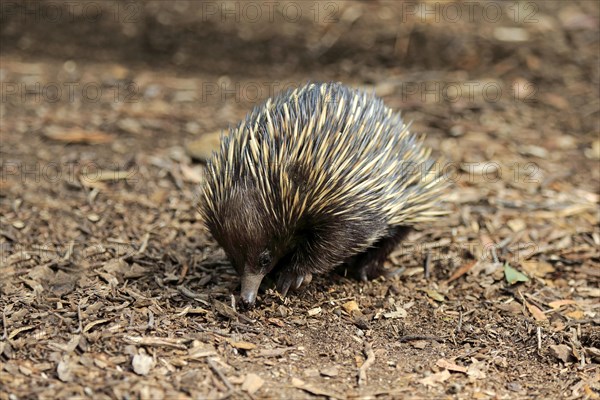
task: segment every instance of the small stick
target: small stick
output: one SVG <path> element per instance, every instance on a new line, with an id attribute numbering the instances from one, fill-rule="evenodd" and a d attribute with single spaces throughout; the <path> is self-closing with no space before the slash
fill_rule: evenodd
<path id="1" fill-rule="evenodd" d="M 460 311 L 459 316 L 459 320 L 456 331 L 459 332 L 461 331 L 463 319 L 463 315 L 462 311 Z"/>
<path id="2" fill-rule="evenodd" d="M 153 311 L 148 310 L 148 322 L 146 330 L 147 329 L 152 329 L 154 325 L 154 314 L 151 312 Z"/>
<path id="3" fill-rule="evenodd" d="M 221 372 L 213 361 L 212 358 L 208 357 L 207 362 L 212 371 L 217 375 L 230 391 L 234 391 L 234 389 L 232 385 L 223 373 Z"/>
<path id="4" fill-rule="evenodd" d="M 431 254 L 428 250 L 427 253 L 424 265 L 424 276 L 427 281 L 430 277 L 430 275 L 431 269 L 430 271 L 431 261 Z"/>
<path id="5" fill-rule="evenodd" d="M 538 326 L 537 329 L 537 338 L 538 350 L 541 350 L 541 344 L 542 346 L 541 339 L 541 327 Z"/>
<path id="6" fill-rule="evenodd" d="M 443 338 L 435 336 L 419 335 L 406 335 L 399 338 L 398 341 L 402 343 L 402 342 L 406 342 L 420 340 L 425 340 L 432 341 L 443 342 L 446 340 Z"/>
<path id="7" fill-rule="evenodd" d="M 359 369 L 358 378 L 358 385 L 361 386 L 365 385 L 367 382 L 367 370 L 375 361 L 375 354 L 372 347 L 369 343 L 365 341 L 365 348 L 364 352 L 367 357 L 365 361 Z"/>
<path id="8" fill-rule="evenodd" d="M 83 330 L 82 319 L 81 310 L 81 306 L 79 303 L 77 306 L 78 323 L 78 327 L 76 331 L 73 333 L 77 334 L 81 333 Z"/>
<path id="9" fill-rule="evenodd" d="M 144 236 L 142 242 L 142 243 L 137 253 L 138 254 L 142 254 L 146 251 L 148 244 L 150 236 L 150 234 L 148 231 Z"/>
<path id="10" fill-rule="evenodd" d="M 0 340 L 5 340 L 8 338 L 7 321 L 6 317 L 6 313 L 4 310 L 2 314 L 3 328 L 3 335 L 1 339 L 0 337 Z"/>

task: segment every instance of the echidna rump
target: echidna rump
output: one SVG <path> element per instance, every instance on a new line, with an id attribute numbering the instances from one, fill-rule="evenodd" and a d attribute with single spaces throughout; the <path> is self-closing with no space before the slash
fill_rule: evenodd
<path id="1" fill-rule="evenodd" d="M 412 224 L 429 220 L 443 213 L 435 209 L 441 189 L 445 186 L 441 177 L 435 173 L 434 160 L 430 158 L 430 149 L 423 147 L 423 139 L 411 133 L 399 114 L 386 107 L 381 99 L 338 83 L 307 84 L 279 95 L 256 108 L 238 125 L 222 137 L 220 149 L 208 164 L 201 209 L 207 226 L 242 278 L 241 299 L 247 305 L 253 305 L 262 279 L 271 271 L 278 273 L 277 289 L 284 295 L 292 288 L 297 289 L 309 283 L 313 274 L 326 272 L 343 263 L 355 268 L 363 279 L 375 277 L 382 273 L 381 265 Z"/>

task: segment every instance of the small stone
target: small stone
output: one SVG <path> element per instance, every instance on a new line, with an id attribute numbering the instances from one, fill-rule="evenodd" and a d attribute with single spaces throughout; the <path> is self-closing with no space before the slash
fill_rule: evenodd
<path id="1" fill-rule="evenodd" d="M 92 222 L 96 222 L 100 220 L 100 216 L 94 213 L 87 215 L 88 220 Z"/>
<path id="2" fill-rule="evenodd" d="M 154 362 L 152 357 L 148 355 L 144 354 L 138 354 L 133 357 L 132 364 L 133 369 L 136 374 L 144 376 L 148 374 L 153 366 Z"/>
<path id="3" fill-rule="evenodd" d="M 23 221 L 19 220 L 12 222 L 13 227 L 20 230 L 21 228 L 22 230 L 25 226 L 25 223 Z"/>
<path id="4" fill-rule="evenodd" d="M 321 369 L 320 372 L 321 375 L 329 377 L 334 377 L 338 376 L 339 372 L 338 367 L 334 366 L 330 367 L 329 367 Z"/>
<path id="5" fill-rule="evenodd" d="M 522 385 L 517 382 L 509 382 L 508 384 L 507 382 L 507 387 L 509 390 L 514 392 L 518 392 L 522 390 Z"/>
<path id="6" fill-rule="evenodd" d="M 351 313 L 353 312 L 351 311 L 358 311 L 359 309 L 357 302 L 353 300 L 354 301 L 350 301 L 343 304 L 342 307 L 346 312 Z"/>
<path id="7" fill-rule="evenodd" d="M 496 27 L 493 32 L 494 38 L 501 41 L 512 42 L 518 42 L 527 41 L 529 38 L 529 34 L 525 29 L 516 27 Z"/>

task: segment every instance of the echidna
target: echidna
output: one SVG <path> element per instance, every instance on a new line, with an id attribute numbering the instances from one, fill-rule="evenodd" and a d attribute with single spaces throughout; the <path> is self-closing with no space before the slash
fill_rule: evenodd
<path id="1" fill-rule="evenodd" d="M 255 109 L 238 125 L 221 138 L 221 146 L 208 165 L 201 209 L 207 226 L 242 278 L 241 298 L 244 305 L 253 306 L 263 277 L 272 271 L 279 273 L 277 288 L 285 296 L 290 288 L 297 289 L 309 283 L 313 274 L 326 272 L 343 263 L 356 268 L 362 280 L 383 274 L 381 265 L 394 247 L 406 234 L 411 224 L 432 219 L 443 212 L 436 211 L 437 197 L 444 185 L 440 176 L 434 172 L 434 160 L 430 159 L 430 149 L 423 147 L 423 139 L 411 133 L 399 114 L 386 107 L 381 99 L 338 83 L 313 83 L 278 95 Z"/>

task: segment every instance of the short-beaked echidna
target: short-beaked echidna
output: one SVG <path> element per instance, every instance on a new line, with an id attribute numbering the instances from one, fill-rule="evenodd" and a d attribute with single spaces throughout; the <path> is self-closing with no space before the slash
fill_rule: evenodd
<path id="1" fill-rule="evenodd" d="M 434 172 L 434 161 L 430 157 L 430 149 L 423 147 L 423 139 L 411 133 L 399 114 L 386 107 L 381 99 L 367 93 L 336 83 L 312 83 L 276 96 L 249 113 L 243 121 L 221 138 L 220 149 L 208 164 L 201 209 L 207 226 L 242 278 L 241 299 L 247 305 L 254 305 L 260 284 L 267 273 L 275 271 L 279 274 L 277 288 L 284 296 L 290 288 L 297 289 L 309 283 L 313 274 L 326 272 L 343 263 L 356 268 L 362 280 L 382 274 L 381 265 L 395 246 L 406 234 L 411 224 L 432 219 L 441 213 L 436 206 L 440 192 L 444 185 L 440 176 Z"/>

